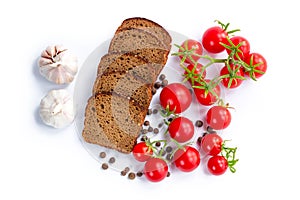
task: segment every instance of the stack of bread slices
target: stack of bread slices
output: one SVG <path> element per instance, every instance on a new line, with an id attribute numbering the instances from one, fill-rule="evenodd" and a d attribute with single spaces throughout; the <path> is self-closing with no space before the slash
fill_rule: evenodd
<path id="1" fill-rule="evenodd" d="M 132 150 L 141 131 L 152 97 L 152 93 L 153 85 L 165 64 L 166 64 L 171 47 L 171 37 L 167 31 L 160 25 L 150 20 L 143 18 L 130 18 L 123 21 L 123 23 L 119 26 L 112 39 L 109 48 L 108 53 L 102 57 L 98 66 L 97 77 L 94 83 L 92 94 L 87 103 L 85 114 L 84 128 L 82 134 L 83 137 L 86 142 L 95 144 L 109 148 L 114 149 L 123 153 L 130 153 Z"/>

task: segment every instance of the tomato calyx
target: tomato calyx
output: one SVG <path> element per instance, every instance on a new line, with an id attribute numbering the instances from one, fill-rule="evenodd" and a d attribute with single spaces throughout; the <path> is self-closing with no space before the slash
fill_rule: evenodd
<path id="1" fill-rule="evenodd" d="M 230 23 L 225 24 L 218 20 L 213 21 L 216 22 L 220 25 L 223 30 L 227 32 L 228 35 L 232 34 L 236 32 L 240 31 L 240 29 L 236 29 L 228 31 L 229 30 L 227 30 L 230 24 Z"/>
<path id="2" fill-rule="evenodd" d="M 179 45 L 175 44 L 173 45 L 179 49 L 179 51 L 170 55 L 175 56 L 182 57 L 181 62 L 180 60 L 180 64 L 182 64 L 188 59 L 192 61 L 194 65 L 195 64 L 198 62 L 193 58 L 194 57 L 192 56 L 201 58 L 201 55 L 194 52 L 197 50 L 195 48 L 189 49 L 188 50 L 187 41 L 184 43 L 184 47 L 183 47 Z"/>
<path id="3" fill-rule="evenodd" d="M 220 79 L 219 81 L 217 76 L 216 78 L 215 78 L 211 80 L 205 79 L 207 80 L 197 80 L 196 85 L 195 84 L 191 87 L 205 90 L 204 94 L 205 98 L 207 97 L 208 93 L 210 93 L 217 98 L 218 101 L 220 98 L 218 94 L 214 91 L 214 88 L 216 88 L 220 81 Z"/>
<path id="4" fill-rule="evenodd" d="M 236 170 L 234 166 L 239 160 L 240 159 L 236 159 L 236 155 L 237 147 L 231 148 L 233 147 L 228 147 L 226 146 L 226 142 L 230 140 L 224 140 L 222 144 L 222 146 L 221 155 L 227 160 L 228 164 L 228 166 L 231 172 L 234 173 L 236 172 Z"/>
<path id="5" fill-rule="evenodd" d="M 182 75 L 185 77 L 183 81 L 181 82 L 185 82 L 190 81 L 191 85 L 193 85 L 196 83 L 194 82 L 198 82 L 202 80 L 203 80 L 206 75 L 205 68 L 203 67 L 199 68 L 201 69 L 200 73 L 197 73 L 197 65 L 203 66 L 197 62 L 193 65 L 195 66 L 191 69 L 190 70 L 188 66 L 187 68 L 184 64 L 180 64 L 180 65 L 185 71 L 186 72 Z"/>
<path id="6" fill-rule="evenodd" d="M 242 80 L 242 81 L 246 79 L 244 76 L 238 75 L 241 74 L 241 70 L 240 72 L 242 66 L 240 65 L 236 65 L 230 64 L 227 61 L 225 66 L 228 72 L 228 73 L 225 74 L 220 76 L 219 79 L 222 81 L 227 79 L 228 83 L 227 86 L 228 90 L 230 87 L 231 89 L 232 83 L 234 87 L 234 85 L 238 85 L 238 80 Z M 223 85 L 225 86 L 224 82 Z"/>
<path id="7" fill-rule="evenodd" d="M 253 64 L 253 55 L 251 55 L 250 60 L 249 66 L 246 62 L 245 64 L 246 66 L 244 67 L 245 71 L 245 72 L 249 73 L 249 76 L 252 80 L 257 81 L 255 73 L 262 74 L 262 75 L 266 72 L 256 69 L 257 68 L 265 63 L 261 62 L 256 64 Z"/>

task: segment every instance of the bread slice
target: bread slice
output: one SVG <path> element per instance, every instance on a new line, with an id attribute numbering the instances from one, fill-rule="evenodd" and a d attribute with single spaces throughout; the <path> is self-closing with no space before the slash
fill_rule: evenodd
<path id="1" fill-rule="evenodd" d="M 157 37 L 150 33 L 139 29 L 133 29 L 125 29 L 115 34 L 111 41 L 109 48 L 109 52 L 130 52 L 141 51 L 145 49 L 157 49 L 163 51 L 167 54 L 169 53 L 169 47 L 167 46 L 160 40 Z M 150 55 L 144 54 L 145 57 L 148 62 L 153 63 L 158 63 L 152 61 L 153 57 Z"/>
<path id="2" fill-rule="evenodd" d="M 136 143 L 136 140 L 141 131 L 142 125 L 146 115 L 147 110 L 141 108 L 132 101 L 115 94 L 105 94 L 99 93 L 96 95 L 91 97 L 88 101 L 86 108 L 85 116 L 84 127 L 82 135 L 85 141 L 91 143 L 100 145 L 108 148 L 115 149 L 123 153 L 130 153 Z"/>
<path id="3" fill-rule="evenodd" d="M 155 36 L 165 44 L 166 46 L 167 47 L 171 45 L 172 39 L 168 32 L 160 25 L 146 18 L 135 17 L 133 18 L 129 18 L 123 21 L 121 25 L 118 28 L 116 32 L 116 34 L 123 31 L 124 30 L 134 28 L 143 30 L 149 32 Z"/>
<path id="4" fill-rule="evenodd" d="M 132 99 L 133 100 L 143 109 L 148 109 L 149 106 L 152 98 L 152 90 L 153 84 L 147 84 L 136 78 L 130 73 L 131 71 L 129 72 L 114 72 L 106 74 L 99 75 L 94 84 L 93 90 L 93 94 L 102 93 L 115 93 L 120 95 L 128 99 Z"/>
<path id="5" fill-rule="evenodd" d="M 155 81 L 157 77 L 156 70 L 155 66 L 153 66 L 146 60 L 140 57 L 139 56 L 129 52 L 127 53 L 114 52 L 105 55 L 102 57 L 98 67 L 97 75 L 99 76 L 99 75 L 121 71 L 119 72 L 130 71 L 135 76 L 141 79 L 146 83 L 151 83 Z"/>

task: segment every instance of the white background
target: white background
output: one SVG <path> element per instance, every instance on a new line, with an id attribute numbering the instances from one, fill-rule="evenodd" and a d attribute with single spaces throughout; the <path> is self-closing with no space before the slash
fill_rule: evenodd
<path id="1" fill-rule="evenodd" d="M 0 167 L 0 199 L 88 199 L 121 198 L 136 199 L 165 198 L 187 199 L 191 198 L 204 199 L 271 199 L 275 197 L 289 199 L 294 199 L 298 197 L 299 163 L 299 105 L 298 101 L 299 52 L 299 12 L 296 1 L 261 1 L 256 0 L 246 1 L 162 1 L 111 1 L 67 1 L 59 0 L 43 1 L 39 0 L 15 1 L 0 2 L 0 64 L 1 110 Z M 251 42 L 251 49 L 264 55 L 268 62 L 268 72 L 257 82 L 248 82 L 240 89 L 233 92 L 229 99 L 236 109 L 232 123 L 226 131 L 232 136 L 239 149 L 239 161 L 236 174 L 227 173 L 219 177 L 210 176 L 205 173 L 202 164 L 197 171 L 190 174 L 175 173 L 169 178 L 158 184 L 152 184 L 142 180 L 131 181 L 112 170 L 102 171 L 98 163 L 83 148 L 77 136 L 73 125 L 61 130 L 50 128 L 42 124 L 37 114 L 40 99 L 51 89 L 62 88 L 47 81 L 41 77 L 37 69 L 36 61 L 42 50 L 47 46 L 53 44 L 63 44 L 78 55 L 80 65 L 98 45 L 111 37 L 118 26 L 126 18 L 136 16 L 145 17 L 155 21 L 168 29 L 183 33 L 195 39 L 200 38 L 205 29 L 214 25 L 213 20 L 218 19 L 224 22 L 231 22 L 232 28 L 241 28 L 241 34 Z M 74 82 L 67 89 L 70 93 L 74 92 Z"/>

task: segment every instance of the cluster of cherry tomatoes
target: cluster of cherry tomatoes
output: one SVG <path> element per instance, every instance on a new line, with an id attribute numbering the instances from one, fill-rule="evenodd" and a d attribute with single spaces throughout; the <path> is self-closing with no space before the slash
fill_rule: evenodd
<path id="1" fill-rule="evenodd" d="M 229 168 L 231 172 L 235 172 L 234 164 L 239 160 L 235 158 L 236 148 L 226 147 L 225 142 L 216 131 L 226 128 L 230 125 L 231 117 L 228 104 L 224 104 L 221 98 L 221 84 L 226 88 L 230 89 L 239 87 L 246 78 L 249 77 L 254 80 L 261 77 L 267 70 L 267 63 L 264 57 L 258 53 L 254 53 L 250 51 L 250 44 L 248 40 L 240 36 L 235 36 L 231 37 L 230 35 L 239 30 L 227 31 L 229 24 L 224 24 L 218 21 L 220 26 L 215 26 L 206 30 L 202 38 L 202 44 L 198 41 L 190 39 L 186 40 L 180 45 L 175 45 L 180 50 L 172 55 L 180 57 L 180 65 L 184 70 L 184 81 L 188 81 L 191 87 L 189 88 L 185 85 L 181 83 L 172 83 L 163 88 L 160 94 L 160 103 L 166 117 L 172 120 L 165 120 L 166 125 L 168 126 L 167 133 L 176 147 L 170 152 L 171 158 L 171 162 L 174 163 L 176 168 L 184 172 L 190 172 L 196 169 L 200 163 L 200 152 L 206 156 L 210 156 L 207 163 L 207 168 L 210 173 L 214 175 L 221 175 Z M 153 182 L 157 182 L 162 180 L 167 176 L 169 168 L 168 163 L 163 157 L 162 154 L 165 149 L 168 140 L 159 140 L 164 144 L 163 148 L 157 149 L 154 144 L 158 141 L 147 140 L 137 144 L 133 150 L 133 155 L 136 160 L 141 162 L 145 162 L 144 169 L 144 174 L 147 179 Z M 205 106 L 210 106 L 205 116 L 206 124 L 215 130 L 213 133 L 205 134 L 198 142 L 198 148 L 192 145 L 191 140 L 194 136 L 195 131 L 193 121 L 185 117 L 179 115 L 190 107 L 192 100 L 192 95 L 190 89 L 191 89 L 200 105 Z M 215 63 L 224 63 L 217 76 L 210 79 L 206 77 L 206 70 Z M 210 55 L 222 52 L 226 51 L 228 56 L 223 59 L 217 59 Z M 203 48 L 210 54 L 208 55 L 203 55 Z M 204 65 L 200 61 L 205 60 L 209 62 Z"/>

